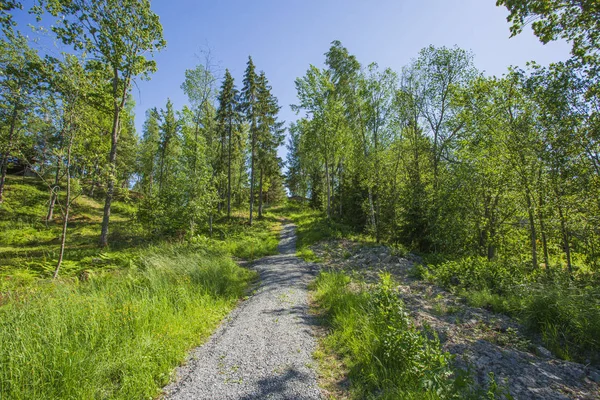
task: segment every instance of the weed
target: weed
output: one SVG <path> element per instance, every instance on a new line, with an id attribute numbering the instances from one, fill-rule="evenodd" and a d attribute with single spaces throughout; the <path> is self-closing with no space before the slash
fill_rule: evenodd
<path id="1" fill-rule="evenodd" d="M 433 339 L 413 325 L 398 295 L 393 288 L 395 284 L 388 274 L 381 275 L 381 282 L 369 291 L 363 284 L 353 285 L 350 277 L 340 272 L 322 272 L 318 277 L 314 288 L 316 301 L 331 327 L 331 333 L 322 341 L 326 353 L 333 351 L 341 355 L 348 368 L 352 385 L 351 390 L 355 398 L 440 398 L 453 396 L 457 389 L 450 366 L 451 356 L 441 350 L 438 340 L 433 334 Z M 357 286 L 363 289 L 354 290 Z"/>

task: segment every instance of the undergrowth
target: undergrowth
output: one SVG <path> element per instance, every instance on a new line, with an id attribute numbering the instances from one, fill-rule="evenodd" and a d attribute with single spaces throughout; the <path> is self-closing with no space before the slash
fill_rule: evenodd
<path id="1" fill-rule="evenodd" d="M 313 286 L 314 296 L 318 312 L 323 315 L 331 331 L 323 340 L 322 347 L 327 351 L 332 351 L 340 355 L 348 370 L 351 397 L 358 399 L 431 399 L 454 398 L 495 398 L 502 390 L 491 385 L 484 397 L 482 391 L 474 389 L 470 376 L 465 372 L 452 370 L 451 364 L 452 356 L 442 350 L 435 334 L 428 328 L 419 329 L 413 323 L 395 289 L 395 284 L 389 274 L 382 274 L 380 283 L 373 287 L 352 279 L 342 272 L 321 272 Z"/>
<path id="2" fill-rule="evenodd" d="M 239 267 L 225 253 L 191 245 L 164 245 L 147 250 L 130 260 L 130 266 L 117 272 L 91 274 L 84 283 L 69 279 L 40 286 L 32 292 L 13 292 L 2 299 L 0 312 L 0 398 L 20 399 L 65 398 L 81 399 L 104 398 L 126 399 L 155 397 L 169 380 L 172 369 L 184 360 L 187 350 L 200 344 L 234 306 L 243 293 L 253 273 Z"/>
<path id="3" fill-rule="evenodd" d="M 222 248 L 237 258 L 249 261 L 278 253 L 279 236 L 281 225 L 280 221 L 275 215 L 278 209 L 272 209 L 264 212 L 262 219 L 255 218 L 251 227 L 248 223 L 249 213 L 245 210 L 239 210 L 233 213 L 231 218 L 223 217 L 216 222 L 214 226 L 212 236 L 206 231 L 203 235 L 195 238 L 192 240 L 205 240 L 212 246 L 217 246 Z"/>
<path id="4" fill-rule="evenodd" d="M 572 275 L 557 267 L 547 270 L 539 270 L 531 271 L 528 266 L 509 260 L 499 260 L 491 261 L 478 257 L 466 257 L 457 260 L 445 261 L 425 267 L 417 266 L 415 271 L 417 275 L 442 286 L 466 298 L 471 305 L 514 316 L 530 330 L 540 335 L 545 345 L 555 354 L 563 359 L 600 364 L 600 291 L 596 277 Z"/>
<path id="5" fill-rule="evenodd" d="M 100 249 L 97 244 L 102 216 L 102 203 L 84 194 L 76 200 L 70 217 L 65 258 L 58 281 L 50 279 L 57 261 L 61 223 L 60 210 L 55 210 L 55 221 L 45 224 L 48 199 L 47 188 L 36 179 L 10 177 L 5 200 L 0 206 L 0 398 L 21 399 L 71 398 L 76 399 L 107 398 L 125 399 L 154 398 L 168 381 L 173 368 L 184 360 L 187 351 L 202 342 L 234 306 L 255 274 L 238 266 L 231 257 L 249 260 L 276 253 L 280 221 L 268 212 L 251 227 L 247 224 L 247 213 L 237 210 L 231 218 L 216 218 L 211 238 L 206 231 L 191 237 L 154 237 L 137 222 L 136 200 L 123 198 L 113 203 L 109 248 Z"/>
<path id="6" fill-rule="evenodd" d="M 69 223 L 65 259 L 61 267 L 60 277 L 75 277 L 91 273 L 113 271 L 128 267 L 133 254 L 140 249 L 167 242 L 176 243 L 190 242 L 209 247 L 216 247 L 238 259 L 252 260 L 277 253 L 280 222 L 267 207 L 262 219 L 255 218 L 252 227 L 248 223 L 248 211 L 235 209 L 231 218 L 223 217 L 216 218 L 211 236 L 207 225 L 201 233 L 192 237 L 156 237 L 147 232 L 137 220 L 137 208 L 135 199 L 122 198 L 113 202 L 110 230 L 110 248 L 98 248 L 98 240 L 103 209 L 102 202 L 82 194 L 75 202 Z M 58 259 L 62 222 L 58 205 L 55 209 L 55 220 L 45 224 L 48 201 L 48 190 L 38 179 L 9 177 L 5 201 L 0 204 L 0 294 L 29 287 L 39 281 L 51 278 Z"/>
<path id="7" fill-rule="evenodd" d="M 280 210 L 286 217 L 292 220 L 297 227 L 297 256 L 308 262 L 316 262 L 320 261 L 314 252 L 308 247 L 322 240 L 329 239 L 338 239 L 359 236 L 352 232 L 350 228 L 325 217 L 322 211 L 312 209 L 307 206 L 289 201 L 285 208 Z"/>

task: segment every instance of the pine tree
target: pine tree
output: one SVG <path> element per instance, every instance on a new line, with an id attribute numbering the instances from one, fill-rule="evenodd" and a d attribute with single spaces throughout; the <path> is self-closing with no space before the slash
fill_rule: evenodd
<path id="1" fill-rule="evenodd" d="M 255 172 L 256 155 L 257 135 L 257 109 L 258 97 L 258 88 L 257 84 L 258 78 L 255 71 L 255 67 L 251 57 L 249 57 L 246 70 L 244 74 L 243 83 L 243 87 L 241 93 L 241 109 L 245 116 L 249 124 L 250 148 L 250 211 L 249 222 L 252 226 L 253 216 L 254 194 Z"/>
<path id="2" fill-rule="evenodd" d="M 281 161 L 277 156 L 277 148 L 283 143 L 284 135 L 283 122 L 277 122 L 277 115 L 280 109 L 277 98 L 273 96 L 264 72 L 260 73 L 257 83 L 257 164 L 260 176 L 259 181 L 259 205 L 258 214 L 260 219 L 262 217 L 263 195 L 263 185 L 266 180 L 271 181 L 273 177 L 277 176 L 281 173 L 280 168 Z"/>
<path id="3" fill-rule="evenodd" d="M 219 106 L 217 112 L 217 120 L 221 134 L 221 167 L 223 167 L 223 161 L 227 158 L 227 217 L 231 216 L 231 184 L 232 177 L 231 173 L 234 154 L 235 150 L 234 145 L 237 149 L 235 134 L 238 129 L 239 118 L 238 91 L 235 87 L 234 80 L 229 71 L 230 70 L 226 70 L 225 76 L 218 99 Z M 227 156 L 225 156 L 225 147 L 227 144 Z"/>

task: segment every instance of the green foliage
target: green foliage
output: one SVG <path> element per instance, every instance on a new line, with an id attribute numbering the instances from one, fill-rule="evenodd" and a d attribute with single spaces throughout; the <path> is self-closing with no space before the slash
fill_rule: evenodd
<path id="1" fill-rule="evenodd" d="M 548 348 L 561 358 L 572 360 L 592 360 L 596 363 L 600 361 L 597 356 L 600 346 L 598 339 L 600 332 L 600 293 L 595 286 L 589 284 L 590 277 L 583 275 L 573 280 L 566 271 L 554 270 L 543 272 L 529 270 L 526 266 L 514 261 L 488 261 L 483 258 L 466 257 L 453 261 L 446 261 L 426 268 L 422 266 L 416 267 L 415 274 L 457 292 L 467 298 L 470 304 L 515 316 L 533 332 L 539 334 Z"/>
<path id="2" fill-rule="evenodd" d="M 526 268 L 513 261 L 489 261 L 485 258 L 481 257 L 467 257 L 454 261 L 450 261 L 444 262 L 433 267 L 436 282 L 446 287 L 461 289 L 487 289 L 498 294 L 505 294 L 511 292 L 516 286 L 524 281 Z"/>
<path id="3" fill-rule="evenodd" d="M 48 194 L 47 189 L 38 178 L 19 178 L 9 177 L 6 198 L 0 209 L 0 291 L 10 290 L 12 288 L 26 286 L 36 280 L 49 278 L 58 258 L 62 221 L 52 221 L 46 224 L 43 217 L 47 211 Z M 69 277 L 78 275 L 84 271 L 90 271 L 128 267 L 129 261 L 119 259 L 119 254 L 129 254 L 132 250 L 127 248 L 146 241 L 148 237 L 135 220 L 136 207 L 135 202 L 115 202 L 114 206 L 112 238 L 119 239 L 120 245 L 115 244 L 112 249 L 98 249 L 96 243 L 96 238 L 102 215 L 102 206 L 94 200 L 84 195 L 77 198 L 73 206 L 68 231 L 68 240 L 65 255 L 65 265 L 61 275 Z M 63 196 L 64 191 L 58 191 L 59 196 Z"/>
<path id="4" fill-rule="evenodd" d="M 223 253 L 196 246 L 157 246 L 131 258 L 131 267 L 116 273 L 90 274 L 84 283 L 62 281 L 46 284 L 27 294 L 3 296 L 0 317 L 0 398 L 105 398 L 126 399 L 155 397 L 169 380 L 172 369 L 184 360 L 187 351 L 205 339 L 237 302 L 253 274 L 237 266 Z"/>
<path id="5" fill-rule="evenodd" d="M 572 285 L 547 284 L 545 285 L 533 285 L 517 293 L 522 299 L 523 307 L 518 314 L 528 327 L 541 334 L 542 338 L 550 350 L 562 358 L 569 360 L 583 360 L 588 359 L 600 364 L 600 292 L 597 287 L 587 287 L 583 288 Z"/>
<path id="6" fill-rule="evenodd" d="M 576 2 L 564 0 L 497 0 L 497 6 L 504 5 L 510 13 L 506 19 L 512 24 L 510 28 L 511 36 L 519 35 L 525 25 L 532 21 L 531 26 L 535 35 L 544 43 L 560 39 L 564 39 L 572 44 L 572 55 L 579 62 L 586 66 L 591 66 L 591 74 L 598 74 L 600 66 L 600 17 L 600 6 L 596 0 L 584 0 Z"/>
<path id="7" fill-rule="evenodd" d="M 208 239 L 212 246 L 216 246 L 225 250 L 234 257 L 245 260 L 250 261 L 278 253 L 280 222 L 275 217 L 271 211 L 265 213 L 264 218 L 255 220 L 251 227 L 247 222 L 248 212 L 235 212 L 231 218 L 223 218 L 215 223 L 214 228 L 213 239 Z"/>
<path id="8" fill-rule="evenodd" d="M 450 366 L 451 356 L 440 349 L 439 341 L 426 330 L 422 331 L 414 326 L 394 288 L 394 283 L 389 275 L 381 275 L 381 282 L 371 289 L 339 272 L 322 272 L 318 277 L 315 284 L 315 296 L 319 309 L 324 313 L 332 332 L 324 339 L 324 345 L 340 354 L 350 371 L 351 389 L 354 398 L 379 398 L 383 399 L 404 398 L 448 398 L 457 395 L 460 383 L 453 378 Z"/>
<path id="9" fill-rule="evenodd" d="M 285 207 L 279 211 L 292 220 L 297 227 L 297 256 L 307 261 L 318 261 L 318 259 L 308 247 L 322 240 L 349 237 L 352 232 L 350 228 L 344 225 L 331 220 L 327 219 L 323 212 L 309 208 L 306 206 L 289 201 Z"/>

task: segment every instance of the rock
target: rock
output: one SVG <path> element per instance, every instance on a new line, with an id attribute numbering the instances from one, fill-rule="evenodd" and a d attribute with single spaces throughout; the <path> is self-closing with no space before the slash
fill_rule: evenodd
<path id="1" fill-rule="evenodd" d="M 592 370 L 588 371 L 588 377 L 593 381 L 599 384 L 600 384 L 600 372 Z"/>
<path id="2" fill-rule="evenodd" d="M 406 255 L 406 259 L 413 262 L 420 264 L 424 263 L 423 262 L 423 258 L 413 253 L 409 253 Z"/>
<path id="3" fill-rule="evenodd" d="M 416 280 L 410 275 L 411 267 L 417 264 L 423 265 L 422 257 L 409 253 L 403 257 L 381 246 L 358 245 L 345 247 L 351 255 L 352 261 L 339 252 L 332 252 L 331 265 L 348 267 L 362 276 L 369 285 L 379 282 L 378 271 L 390 270 L 397 282 L 397 292 L 417 326 L 428 326 L 437 334 L 443 349 L 456 356 L 454 367 L 472 371 L 475 386 L 485 391 L 489 386 L 488 375 L 493 372 L 494 380 L 502 392 L 506 392 L 516 399 L 545 399 L 549 400 L 576 399 L 599 399 L 600 370 L 589 366 L 589 362 L 581 364 L 559 360 L 547 349 L 538 345 L 538 341 L 520 337 L 520 326 L 511 318 L 492 313 L 484 309 L 470 307 L 466 301 L 425 282 Z M 452 310 L 457 309 L 456 313 L 447 311 L 443 313 L 435 312 L 435 305 L 440 309 Z M 452 284 L 460 284 L 459 276 L 453 276 Z"/>
<path id="4" fill-rule="evenodd" d="M 537 346 L 535 350 L 536 354 L 541 357 L 548 358 L 552 358 L 553 356 L 553 354 L 547 349 L 542 346 Z"/>

